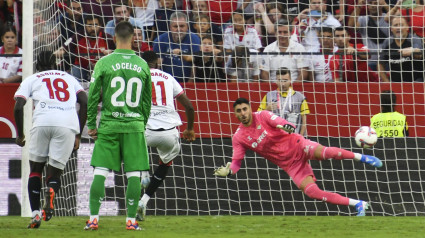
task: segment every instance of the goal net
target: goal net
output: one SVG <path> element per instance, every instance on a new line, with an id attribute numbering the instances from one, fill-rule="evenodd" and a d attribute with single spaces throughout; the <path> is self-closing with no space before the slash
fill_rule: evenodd
<path id="1" fill-rule="evenodd" d="M 210 7 L 203 11 L 206 1 L 174 1 L 178 8 L 189 15 L 190 30 L 200 27 L 203 20 L 195 15 L 200 12 L 215 18 L 215 25 L 207 24 L 211 29 L 200 35 L 212 37 L 214 45 L 222 40 L 224 46 L 216 46 L 222 52 L 213 57 L 213 64 L 207 64 L 211 53 L 200 53 L 201 63 L 195 70 L 210 76 L 209 82 L 200 82 L 194 77 L 195 83 L 181 82 L 196 111 L 195 131 L 198 137 L 194 143 L 182 142 L 181 154 L 175 159 L 167 177 L 148 205 L 147 215 L 356 215 L 353 208 L 332 205 L 310 199 L 301 192 L 284 171 L 256 154 L 248 152 L 237 175 L 225 178 L 218 178 L 213 175 L 214 169 L 231 161 L 232 152 L 231 139 L 238 125 L 231 106 L 236 98 L 244 97 L 250 100 L 254 111 L 258 108 L 263 97 L 277 88 L 274 80 L 250 80 L 256 76 L 263 79 L 263 57 L 282 56 L 286 53 L 261 53 L 276 37 L 273 19 L 281 12 L 286 14 L 290 24 L 294 24 L 294 31 L 305 31 L 290 37 L 301 42 L 307 34 L 326 35 L 321 26 L 310 26 L 309 17 L 318 13 L 311 11 L 309 16 L 302 19 L 294 19 L 305 9 L 311 8 L 307 1 L 284 5 L 264 5 L 266 14 L 259 13 L 258 7 L 251 2 L 244 11 L 246 38 L 255 31 L 261 39 L 261 48 L 242 56 L 253 58 L 242 63 L 237 63 L 235 50 L 225 37 L 217 35 L 217 30 L 226 35 L 225 26 L 232 26 L 227 22 L 232 13 L 227 14 L 223 4 L 222 14 L 216 11 L 218 2 L 210 1 Z M 330 49 L 329 53 L 318 51 L 295 50 L 287 57 L 306 56 L 297 60 L 298 64 L 311 61 L 310 57 L 321 56 L 316 64 L 326 63 L 331 56 L 340 56 L 339 66 L 333 70 L 341 75 L 336 78 L 331 73 L 329 82 L 293 80 L 293 89 L 305 95 L 310 112 L 306 117 L 307 137 L 326 146 L 334 146 L 361 153 L 377 156 L 383 160 L 384 165 L 380 170 L 349 160 L 310 161 L 319 187 L 327 191 L 334 191 L 344 196 L 369 201 L 371 205 L 370 215 L 425 215 L 424 178 L 425 161 L 421 156 L 425 151 L 424 86 L 421 82 L 386 83 L 369 80 L 369 75 L 359 76 L 363 68 L 349 68 L 345 63 L 346 50 L 337 52 Z M 34 56 L 42 50 L 51 49 L 58 57 L 58 66 L 76 76 L 86 88 L 95 62 L 113 47 L 112 38 L 106 34 L 108 22 L 114 19 L 112 2 L 123 5 L 121 1 L 49 1 L 39 0 L 34 2 Z M 56 215 L 89 215 L 89 190 L 94 170 L 89 166 L 94 142 L 85 134 L 81 147 L 71 158 L 62 177 L 63 188 L 59 191 Z M 354 132 L 361 126 L 369 126 L 371 117 L 380 111 L 379 93 L 384 90 L 393 90 L 397 96 L 396 110 L 406 115 L 410 137 L 380 139 L 372 149 L 364 150 L 357 147 L 353 141 Z M 152 0 L 133 1 L 133 5 L 126 9 L 141 24 L 144 42 L 152 46 L 157 35 L 169 32 L 168 24 L 170 15 L 169 11 L 159 11 L 160 3 Z M 327 11 L 334 13 L 321 20 L 332 19 L 347 26 L 352 14 L 356 22 L 348 31 L 354 43 L 364 43 L 363 37 L 369 35 L 375 43 L 384 41 L 390 32 L 381 32 L 372 27 L 383 22 L 368 23 L 360 29 L 361 17 L 367 7 L 347 3 L 337 16 L 337 10 L 341 7 L 328 2 Z M 126 210 L 125 200 L 126 178 L 122 172 L 109 173 L 106 183 L 106 198 L 102 205 L 100 215 L 124 215 Z M 179 67 L 192 67 L 178 56 L 168 52 L 159 52 L 163 60 L 163 69 L 169 69 L 172 75 L 180 74 Z M 396 69 L 390 58 L 384 68 L 387 76 L 396 71 L 409 77 L 417 73 L 412 67 L 406 73 L 403 68 Z M 151 172 L 157 167 L 159 158 L 156 150 L 150 148 Z M 204 42 L 192 40 L 181 44 L 168 43 L 170 47 L 189 47 Z M 327 67 L 313 69 L 307 71 L 305 78 L 317 73 L 326 74 Z M 377 56 L 366 59 L 367 64 L 374 65 L 377 74 Z M 186 121 L 183 108 L 178 106 L 184 124 L 179 130 L 184 131 Z M 358 82 L 334 82 L 347 81 L 350 73 L 354 73 Z M 331 30 L 331 46 L 336 45 L 336 37 Z M 362 36 L 360 32 L 366 28 L 375 29 Z M 409 42 L 413 41 L 413 32 L 410 27 Z M 91 32 L 99 25 L 102 32 Z M 370 50 L 370 55 L 377 55 L 378 51 Z M 358 59 L 354 58 L 355 66 L 360 66 Z M 300 28 L 301 23 L 312 32 Z M 92 18 L 81 17 L 82 12 Z M 233 58 L 236 66 L 229 66 Z M 156 9 L 157 18 L 151 18 Z M 224 61 L 214 60 L 224 56 Z M 222 74 L 216 73 L 216 69 L 222 70 Z M 301 75 L 303 68 L 296 69 Z M 143 46 L 138 41 L 137 48 Z M 230 9 L 236 10 L 237 4 Z M 376 6 L 380 9 L 386 6 Z"/>

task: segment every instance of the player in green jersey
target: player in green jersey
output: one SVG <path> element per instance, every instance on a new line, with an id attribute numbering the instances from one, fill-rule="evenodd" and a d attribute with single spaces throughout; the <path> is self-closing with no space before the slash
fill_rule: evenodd
<path id="1" fill-rule="evenodd" d="M 115 28 L 114 40 L 117 47 L 113 53 L 102 58 L 97 62 L 92 75 L 89 92 L 88 107 L 88 133 L 95 141 L 91 164 L 94 168 L 94 176 L 90 191 L 90 218 L 86 225 L 85 230 L 98 230 L 99 212 L 101 202 L 105 196 L 105 180 L 110 170 L 120 171 L 122 161 L 128 181 L 126 196 L 127 213 L 126 230 L 142 230 L 135 219 L 138 204 L 137 202 L 140 197 L 140 179 L 141 171 L 149 170 L 149 161 L 144 132 L 151 108 L 151 100 L 152 94 L 150 69 L 146 62 L 138 56 L 131 50 L 133 34 L 133 26 L 128 22 L 119 22 Z M 99 102 L 102 102 L 101 114 L 99 126 L 95 125 Z"/>

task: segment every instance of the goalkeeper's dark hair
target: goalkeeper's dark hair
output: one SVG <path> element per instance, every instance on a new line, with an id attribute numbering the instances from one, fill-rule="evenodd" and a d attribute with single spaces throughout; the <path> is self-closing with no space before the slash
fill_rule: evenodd
<path id="1" fill-rule="evenodd" d="M 386 112 L 394 112 L 395 110 L 394 111 L 396 104 L 396 99 L 397 99 L 396 95 L 393 91 L 389 90 L 384 90 L 386 91 L 382 91 L 380 95 L 381 108 L 381 112 L 385 113 Z"/>
<path id="2" fill-rule="evenodd" d="M 250 105 L 250 104 L 249 100 L 248 100 L 244 98 L 239 98 L 234 102 L 233 107 L 234 108 L 238 105 L 242 104 L 246 104 Z"/>
<path id="3" fill-rule="evenodd" d="M 130 41 L 132 38 L 134 34 L 134 28 L 132 24 L 130 22 L 126 21 L 122 21 L 117 24 L 115 28 L 115 34 L 116 38 L 122 41 Z"/>
<path id="4" fill-rule="evenodd" d="M 39 72 L 43 71 L 52 70 L 56 69 L 56 58 L 52 51 L 42 51 L 37 55 L 36 64 L 36 70 Z"/>
<path id="5" fill-rule="evenodd" d="M 144 53 L 143 51 L 142 57 L 148 64 L 150 68 L 157 68 L 158 56 L 155 51 L 145 51 Z"/>

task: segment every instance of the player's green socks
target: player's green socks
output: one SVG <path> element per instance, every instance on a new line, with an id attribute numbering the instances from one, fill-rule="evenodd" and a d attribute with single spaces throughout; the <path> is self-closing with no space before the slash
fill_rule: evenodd
<path id="1" fill-rule="evenodd" d="M 126 200 L 128 212 L 127 216 L 130 218 L 135 218 L 136 216 L 137 209 L 138 205 L 138 201 L 140 197 L 141 193 L 140 187 L 141 185 L 140 178 L 135 176 L 133 176 L 128 178 L 128 184 L 126 194 Z"/>
<path id="2" fill-rule="evenodd" d="M 95 175 L 90 189 L 90 201 L 89 205 L 90 209 L 90 215 L 98 215 L 102 200 L 104 199 L 105 195 L 105 183 L 106 177 L 105 177 L 101 175 Z"/>

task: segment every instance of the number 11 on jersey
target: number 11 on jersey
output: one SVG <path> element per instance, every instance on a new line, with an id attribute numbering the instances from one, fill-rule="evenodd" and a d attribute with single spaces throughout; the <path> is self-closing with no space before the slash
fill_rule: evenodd
<path id="1" fill-rule="evenodd" d="M 161 94 L 161 104 L 164 106 L 168 105 L 167 104 L 166 98 L 166 94 L 165 90 L 164 81 L 159 81 L 156 83 L 158 87 L 159 86 Z M 152 104 L 154 105 L 158 105 L 157 100 L 156 88 L 154 82 L 152 82 Z"/>

